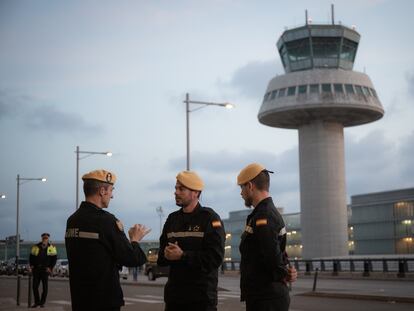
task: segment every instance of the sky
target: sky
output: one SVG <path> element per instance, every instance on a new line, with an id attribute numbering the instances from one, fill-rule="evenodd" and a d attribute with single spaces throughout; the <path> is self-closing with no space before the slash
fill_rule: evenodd
<path id="1" fill-rule="evenodd" d="M 67 217 L 75 211 L 76 146 L 85 151 L 112 151 L 113 157 L 95 155 L 80 160 L 80 175 L 92 170 L 102 168 L 113 171 L 118 177 L 115 192 L 108 211 L 115 214 L 127 228 L 135 223 L 142 223 L 153 229 L 146 239 L 158 239 L 161 224 L 155 208 L 162 206 L 165 216 L 177 209 L 173 197 L 176 173 L 185 169 L 186 149 L 185 94 L 189 92 L 191 100 L 234 103 L 235 109 L 209 107 L 190 113 L 191 169 L 197 171 L 207 184 L 200 203 L 214 208 L 222 218 L 228 218 L 228 212 L 245 208 L 236 181 L 237 174 L 247 163 L 258 162 L 276 172 L 271 178 L 271 192 L 276 204 L 289 213 L 300 212 L 298 131 L 263 126 L 256 117 L 270 78 L 285 73 L 275 45 L 283 30 L 304 25 L 306 8 L 313 23 L 330 23 L 331 2 L 335 4 L 335 19 L 345 25 L 355 25 L 361 38 L 353 70 L 369 74 L 385 110 L 385 116 L 377 122 L 345 129 L 346 185 L 348 204 L 352 195 L 389 190 L 414 187 L 414 104 L 414 42 L 412 38 L 414 2 L 409 0 L 279 1 L 218 0 L 134 1 L 51 1 L 0 0 L 0 193 L 6 194 L 6 199 L 0 201 L 0 239 L 16 234 L 16 177 L 30 178 L 47 177 L 47 183 L 33 181 L 20 185 L 20 233 L 24 240 L 38 240 L 42 232 L 51 232 L 51 240 L 63 241 Z"/>

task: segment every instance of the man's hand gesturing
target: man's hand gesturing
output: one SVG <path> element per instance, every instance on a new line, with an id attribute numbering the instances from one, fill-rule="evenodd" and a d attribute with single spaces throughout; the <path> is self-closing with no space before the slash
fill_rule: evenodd
<path id="1" fill-rule="evenodd" d="M 128 234 L 131 242 L 137 242 L 142 241 L 140 240 L 152 230 L 143 225 L 139 224 L 136 224 L 128 230 Z"/>

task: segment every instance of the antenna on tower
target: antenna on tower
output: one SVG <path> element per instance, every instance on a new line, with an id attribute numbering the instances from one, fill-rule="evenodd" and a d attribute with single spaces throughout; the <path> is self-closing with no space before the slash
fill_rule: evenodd
<path id="1" fill-rule="evenodd" d="M 308 12 L 309 11 L 305 10 L 305 24 L 308 25 Z"/>
<path id="2" fill-rule="evenodd" d="M 334 4 L 331 4 L 331 13 L 332 25 L 334 25 L 335 24 L 334 19 Z"/>

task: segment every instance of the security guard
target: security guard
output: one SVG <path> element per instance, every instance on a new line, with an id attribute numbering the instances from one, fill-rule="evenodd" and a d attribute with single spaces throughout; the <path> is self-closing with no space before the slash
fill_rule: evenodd
<path id="1" fill-rule="evenodd" d="M 126 236 L 122 223 L 110 213 L 103 210 L 109 206 L 116 179 L 115 174 L 105 170 L 98 170 L 85 174 L 82 178 L 84 182 L 83 188 L 85 195 L 85 201 L 81 203 L 79 209 L 68 218 L 65 237 L 66 247 L 70 270 L 70 286 L 73 311 L 112 310 L 119 310 L 124 303 L 122 290 L 119 279 L 119 269 L 123 266 L 139 266 L 145 263 L 146 257 L 138 242 L 150 231 L 144 226 L 136 224 L 128 231 L 130 242 Z"/>
<path id="2" fill-rule="evenodd" d="M 29 261 L 30 268 L 32 272 L 33 276 L 33 283 L 32 285 L 35 301 L 31 308 L 35 308 L 39 306 L 43 308 L 46 301 L 47 296 L 48 292 L 48 277 L 52 272 L 57 260 L 57 251 L 55 246 L 49 243 L 50 233 L 43 233 L 41 236 L 42 241 L 32 246 Z M 39 295 L 39 287 L 41 281 L 42 283 L 42 290 L 43 288 L 41 299 Z"/>
<path id="3" fill-rule="evenodd" d="M 254 207 L 253 212 L 247 217 L 246 226 L 241 238 L 240 248 L 241 258 L 240 270 L 241 274 L 241 300 L 246 302 L 246 311 L 280 311 L 288 311 L 290 302 L 289 290 L 286 283 L 296 281 L 297 273 L 294 268 L 289 268 L 287 255 L 285 251 L 286 243 L 286 231 L 284 221 L 275 206 L 269 193 L 269 173 L 273 173 L 260 164 L 254 163 L 244 168 L 237 177 L 237 182 L 241 189 L 241 195 L 247 207 Z"/>
<path id="4" fill-rule="evenodd" d="M 191 310 L 204 311 L 217 310 L 217 295 L 218 269 L 223 262 L 225 234 L 224 227 L 219 215 L 215 213 L 213 209 L 201 206 L 199 199 L 204 186 L 203 181 L 194 171 L 183 171 L 176 176 L 175 195 L 176 205 L 182 207 L 177 211 L 171 213 L 166 220 L 160 240 L 160 249 L 158 257 L 158 266 L 171 266 L 168 280 L 164 290 L 165 311 L 184 311 Z"/>

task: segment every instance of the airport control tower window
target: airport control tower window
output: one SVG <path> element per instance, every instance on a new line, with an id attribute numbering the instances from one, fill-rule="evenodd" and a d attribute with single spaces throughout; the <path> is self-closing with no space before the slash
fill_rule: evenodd
<path id="1" fill-rule="evenodd" d="M 285 96 L 285 92 L 286 90 L 287 89 L 283 88 L 279 90 L 278 97 L 284 97 Z"/>
<path id="2" fill-rule="evenodd" d="M 284 46 L 283 44 L 279 51 L 280 53 L 284 68 L 285 67 L 286 67 L 288 63 L 288 56 L 286 48 L 285 44 Z"/>
<path id="3" fill-rule="evenodd" d="M 306 39 L 301 39 L 289 42 L 286 42 L 286 47 L 288 52 L 289 58 L 291 62 L 301 61 L 307 59 L 309 59 L 310 55 L 310 51 L 309 40 L 308 38 L 304 38 Z"/>
<path id="4" fill-rule="evenodd" d="M 288 92 L 287 96 L 294 96 L 296 92 L 296 86 L 292 86 L 294 87 L 290 87 L 288 88 Z"/>
<path id="5" fill-rule="evenodd" d="M 346 93 L 350 94 L 354 94 L 355 92 L 352 84 L 345 84 Z"/>
<path id="6" fill-rule="evenodd" d="M 332 92 L 331 88 L 331 84 L 322 84 L 322 92 L 330 92 L 328 93 Z"/>
<path id="7" fill-rule="evenodd" d="M 275 96 L 276 98 L 277 90 L 273 90 L 275 91 L 272 91 L 270 98 L 270 100 L 274 100 Z"/>
<path id="8" fill-rule="evenodd" d="M 335 93 L 343 93 L 343 85 L 341 84 L 334 84 L 334 89 Z"/>
<path id="9" fill-rule="evenodd" d="M 362 87 L 357 85 L 355 85 L 355 89 L 357 94 L 363 95 Z"/>
<path id="10" fill-rule="evenodd" d="M 313 37 L 312 39 L 313 53 L 314 57 L 317 58 L 338 58 L 340 42 L 341 38 L 337 37 Z"/>
<path id="11" fill-rule="evenodd" d="M 298 88 L 298 93 L 301 94 L 305 94 L 307 91 L 307 85 L 300 85 Z"/>
<path id="12" fill-rule="evenodd" d="M 378 98 L 377 94 L 375 90 L 371 88 L 371 93 L 372 93 L 374 97 Z"/>
<path id="13" fill-rule="evenodd" d="M 311 94 L 318 93 L 319 93 L 319 84 L 311 84 L 310 87 L 310 92 Z"/>
<path id="14" fill-rule="evenodd" d="M 357 43 L 352 41 L 345 38 L 344 37 L 343 42 L 340 57 L 341 59 L 346 60 L 353 62 L 354 62 L 358 44 Z"/>

